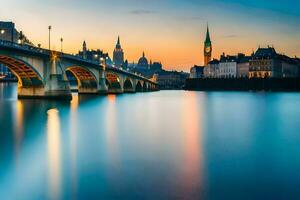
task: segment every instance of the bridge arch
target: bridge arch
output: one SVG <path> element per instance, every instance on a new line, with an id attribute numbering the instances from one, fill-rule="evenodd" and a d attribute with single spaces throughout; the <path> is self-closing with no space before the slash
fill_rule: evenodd
<path id="1" fill-rule="evenodd" d="M 126 78 L 126 80 L 124 82 L 124 87 L 123 85 L 124 92 L 135 92 L 134 85 L 133 87 L 133 82 L 130 78 Z"/>
<path id="2" fill-rule="evenodd" d="M 138 80 L 136 87 L 136 92 L 142 92 L 143 91 L 143 87 L 141 82 L 139 81 Z"/>
<path id="3" fill-rule="evenodd" d="M 110 73 L 106 73 L 106 84 L 108 88 L 108 93 L 123 93 L 123 83 L 122 85 L 120 77 L 117 74 L 109 72 Z"/>
<path id="4" fill-rule="evenodd" d="M 27 63 L 16 58 L 4 55 L 0 55 L 0 63 L 4 65 L 9 69 L 10 69 L 13 74 L 18 78 L 18 83 L 19 87 L 44 87 L 44 85 L 42 77 L 37 71 L 34 67 Z"/>
<path id="5" fill-rule="evenodd" d="M 89 70 L 83 67 L 79 66 L 72 66 L 66 68 L 66 72 L 70 72 L 75 78 L 77 82 L 78 92 L 79 93 L 89 93 L 94 94 L 92 93 L 97 93 L 98 87 L 98 82 L 96 76 Z M 70 78 L 69 76 L 68 78 Z"/>
<path id="6" fill-rule="evenodd" d="M 144 82 L 143 85 L 143 92 L 145 92 L 149 91 L 148 83 L 146 82 Z"/>

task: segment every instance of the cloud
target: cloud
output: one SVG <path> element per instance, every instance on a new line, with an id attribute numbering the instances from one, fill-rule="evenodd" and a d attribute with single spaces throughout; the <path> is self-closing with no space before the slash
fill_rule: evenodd
<path id="1" fill-rule="evenodd" d="M 229 35 L 224 35 L 223 38 L 235 38 L 239 37 L 239 35 L 231 34 Z"/>
<path id="2" fill-rule="evenodd" d="M 138 10 L 134 10 L 130 11 L 130 14 L 137 15 L 144 15 L 153 14 L 157 12 L 150 10 L 146 10 L 140 9 Z"/>

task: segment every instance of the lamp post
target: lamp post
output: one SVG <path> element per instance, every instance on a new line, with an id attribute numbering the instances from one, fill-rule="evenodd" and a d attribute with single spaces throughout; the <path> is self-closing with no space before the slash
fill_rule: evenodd
<path id="1" fill-rule="evenodd" d="M 63 38 L 60 38 L 61 46 L 61 52 L 63 52 Z"/>
<path id="2" fill-rule="evenodd" d="M 23 44 L 23 38 L 24 40 L 23 34 L 23 33 L 24 32 L 20 31 L 19 39 L 18 40 L 18 44 Z"/>
<path id="3" fill-rule="evenodd" d="M 48 26 L 49 34 L 49 52 L 51 49 L 51 31 L 52 27 L 50 26 Z"/>
<path id="4" fill-rule="evenodd" d="M 105 71 L 106 67 L 106 58 L 101 57 L 100 60 L 101 66 L 102 64 Z"/>

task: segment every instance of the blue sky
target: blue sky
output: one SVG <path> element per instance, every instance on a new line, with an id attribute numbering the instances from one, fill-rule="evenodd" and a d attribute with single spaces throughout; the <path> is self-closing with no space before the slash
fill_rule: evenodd
<path id="1" fill-rule="evenodd" d="M 203 43 L 205 35 L 206 26 L 209 22 L 213 44 L 213 56 L 217 58 L 223 52 L 230 54 L 234 54 L 239 52 L 250 53 L 259 46 L 274 45 L 277 51 L 292 56 L 300 56 L 300 0 L 267 0 L 263 1 L 255 0 L 213 0 L 209 1 L 199 0 L 118 0 L 111 1 L 97 0 L 12 0 L 8 1 L 0 0 L 3 6 L 0 7 L 0 20 L 11 20 L 35 43 L 40 43 L 47 47 L 47 27 L 50 23 L 53 27 L 53 48 L 59 48 L 59 37 L 65 37 L 65 51 L 76 53 L 82 45 L 82 41 L 86 40 L 90 48 L 100 48 L 110 53 L 112 52 L 118 35 L 120 35 L 126 58 L 130 61 L 137 61 L 144 50 L 149 59 L 162 61 L 166 68 L 187 70 L 191 65 L 203 63 Z"/>

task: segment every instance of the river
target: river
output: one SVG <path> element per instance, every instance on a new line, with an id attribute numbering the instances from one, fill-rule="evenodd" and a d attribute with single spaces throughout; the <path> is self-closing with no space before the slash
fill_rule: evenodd
<path id="1" fill-rule="evenodd" d="M 79 96 L 74 94 L 72 102 L 66 102 L 39 100 L 17 100 L 17 85 L 13 83 L 0 83 L 0 199 L 209 199 L 299 199 L 300 195 L 299 187 L 300 183 L 300 93 L 202 92 L 171 91 L 101 96 Z"/>

